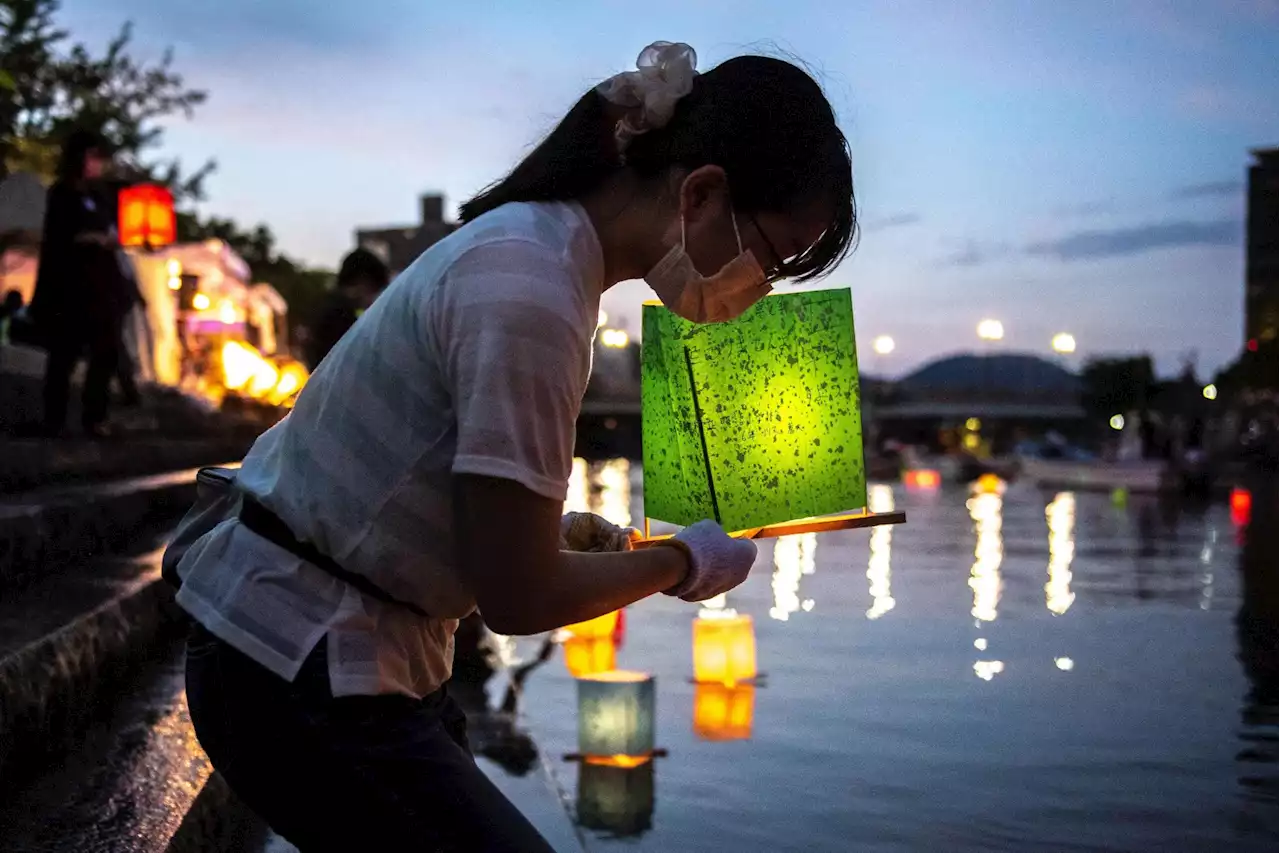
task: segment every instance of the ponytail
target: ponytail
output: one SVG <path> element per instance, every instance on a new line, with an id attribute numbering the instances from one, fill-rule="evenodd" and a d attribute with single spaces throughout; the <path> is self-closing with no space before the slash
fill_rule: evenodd
<path id="1" fill-rule="evenodd" d="M 622 167 L 612 132 L 617 117 L 609 118 L 614 111 L 594 89 L 586 93 L 543 141 L 503 179 L 491 185 L 460 207 L 460 220 L 465 223 L 509 202 L 563 201 L 583 197 Z"/>

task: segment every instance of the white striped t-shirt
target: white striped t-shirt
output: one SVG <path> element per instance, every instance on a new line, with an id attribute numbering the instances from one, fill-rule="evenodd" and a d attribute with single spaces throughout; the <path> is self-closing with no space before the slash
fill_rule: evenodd
<path id="1" fill-rule="evenodd" d="M 399 692 L 419 698 L 437 688 L 451 673 L 453 628 L 476 604 L 455 562 L 451 478 L 458 472 L 515 480 L 539 495 L 563 501 L 572 465 L 575 423 L 588 380 L 603 277 L 602 252 L 592 224 L 578 204 L 508 204 L 471 222 L 428 250 L 395 280 L 319 365 L 288 416 L 258 439 L 240 469 L 238 484 L 284 521 L 299 539 L 313 544 L 349 571 L 359 572 L 396 598 L 417 603 L 432 619 L 370 598 L 244 528 L 235 520 L 225 521 L 190 549 L 179 569 L 184 579 L 177 602 L 212 633 L 289 681 L 318 641 L 327 635 L 331 683 L 335 695 Z"/>

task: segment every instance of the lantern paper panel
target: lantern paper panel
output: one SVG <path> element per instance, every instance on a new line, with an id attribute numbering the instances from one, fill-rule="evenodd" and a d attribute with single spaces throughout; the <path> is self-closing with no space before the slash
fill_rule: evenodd
<path id="1" fill-rule="evenodd" d="M 705 683 L 732 684 L 753 679 L 757 676 L 756 649 L 753 623 L 750 616 L 735 614 L 717 615 L 699 616 L 693 620 L 693 649 L 694 681 Z"/>
<path id="2" fill-rule="evenodd" d="M 858 375 L 850 291 L 845 289 L 780 294 L 763 299 L 734 322 L 700 325 L 685 320 L 657 304 L 643 306 L 642 381 L 644 496 L 647 516 L 683 526 L 712 517 L 728 530 L 739 530 L 866 507 L 866 494 Z"/>
<path id="3" fill-rule="evenodd" d="M 622 766 L 604 763 L 579 762 L 576 808 L 577 822 L 584 828 L 616 837 L 637 837 L 651 828 L 655 802 L 655 765 L 653 761 L 647 761 L 635 766 Z"/>
<path id="4" fill-rule="evenodd" d="M 120 243 L 124 246 L 145 246 L 153 248 L 173 243 L 176 238 L 176 222 L 172 195 L 166 188 L 156 185 L 144 184 L 126 188 L 120 191 L 118 198 L 118 226 Z"/>
<path id="5" fill-rule="evenodd" d="M 573 678 L 582 678 L 616 669 L 616 647 L 612 636 L 586 638 L 572 637 L 564 642 L 563 647 L 566 667 Z"/>
<path id="6" fill-rule="evenodd" d="M 614 670 L 584 677 L 577 681 L 578 699 L 578 752 L 587 757 L 648 756 L 653 753 L 655 733 L 655 682 L 652 675 L 637 672 Z"/>
<path id="7" fill-rule="evenodd" d="M 695 735 L 701 739 L 711 741 L 745 740 L 751 738 L 755 700 L 755 686 L 751 684 L 730 685 L 709 683 L 695 684 L 693 716 L 693 728 Z"/>
<path id="8" fill-rule="evenodd" d="M 586 639 L 590 638 L 613 637 L 618 629 L 621 611 L 614 611 L 596 618 L 565 626 L 564 630 L 576 638 Z"/>

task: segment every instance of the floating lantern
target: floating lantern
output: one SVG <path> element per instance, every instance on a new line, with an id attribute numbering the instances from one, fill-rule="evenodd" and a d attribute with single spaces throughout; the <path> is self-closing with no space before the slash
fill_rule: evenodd
<path id="1" fill-rule="evenodd" d="M 615 670 L 586 676 L 578 680 L 578 730 L 579 752 L 589 760 L 622 762 L 646 760 L 654 750 L 655 681 L 652 675 L 633 671 Z"/>
<path id="2" fill-rule="evenodd" d="M 689 525 L 710 517 L 726 529 L 759 538 L 903 522 L 903 513 L 867 514 L 867 491 L 851 294 L 848 288 L 770 295 L 731 323 L 692 324 L 657 303 L 643 306 L 641 345 L 642 436 L 645 516 L 677 525 Z M 647 535 L 634 544 L 642 547 L 652 539 Z"/>
<path id="3" fill-rule="evenodd" d="M 980 475 L 971 487 L 972 491 L 978 494 L 988 494 L 1003 495 L 1007 487 L 1005 481 L 996 474 L 988 472 Z"/>
<path id="4" fill-rule="evenodd" d="M 563 647 L 566 666 L 570 674 L 576 678 L 583 678 L 616 669 L 616 646 L 611 636 L 585 638 L 571 637 L 563 643 Z"/>
<path id="5" fill-rule="evenodd" d="M 732 684 L 756 678 L 757 673 L 754 627 L 750 616 L 737 614 L 732 611 L 714 611 L 693 620 L 693 651 L 694 681 L 705 683 Z"/>
<path id="6" fill-rule="evenodd" d="M 937 470 L 929 469 L 910 469 L 903 473 L 904 484 L 908 489 L 923 490 L 937 490 L 941 484 L 941 475 Z"/>
<path id="7" fill-rule="evenodd" d="M 635 837 L 651 828 L 655 801 L 655 765 L 653 761 L 646 761 L 634 766 L 588 761 L 579 762 L 576 810 L 578 824 L 587 829 L 620 837 Z"/>
<path id="8" fill-rule="evenodd" d="M 156 248 L 173 243 L 176 238 L 176 221 L 172 194 L 166 188 L 151 184 L 144 184 L 121 189 L 118 198 L 118 227 L 120 243 L 124 246 L 142 246 L 148 248 Z"/>
<path id="9" fill-rule="evenodd" d="M 621 610 L 612 612 L 592 619 L 566 626 L 563 630 L 576 638 L 583 639 L 614 637 L 618 630 Z"/>
<path id="10" fill-rule="evenodd" d="M 1248 526 L 1251 517 L 1252 497 L 1251 492 L 1247 489 L 1236 487 L 1230 492 L 1230 504 L 1231 518 L 1234 524 L 1241 527 Z"/>
<path id="11" fill-rule="evenodd" d="M 745 740 L 751 737 L 754 710 L 755 685 L 745 684 L 732 686 L 721 684 L 700 684 L 695 685 L 693 713 L 693 731 L 700 739 L 712 741 Z"/>

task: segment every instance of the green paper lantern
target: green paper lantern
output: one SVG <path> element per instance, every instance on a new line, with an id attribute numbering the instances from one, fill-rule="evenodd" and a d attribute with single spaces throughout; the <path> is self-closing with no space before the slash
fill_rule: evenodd
<path id="1" fill-rule="evenodd" d="M 645 514 L 650 518 L 685 526 L 710 517 L 731 532 L 862 508 L 867 505 L 857 364 L 850 290 L 843 289 L 778 294 L 762 300 L 734 322 L 700 325 L 684 320 L 656 303 L 643 306 L 642 369 L 643 450 Z"/>

